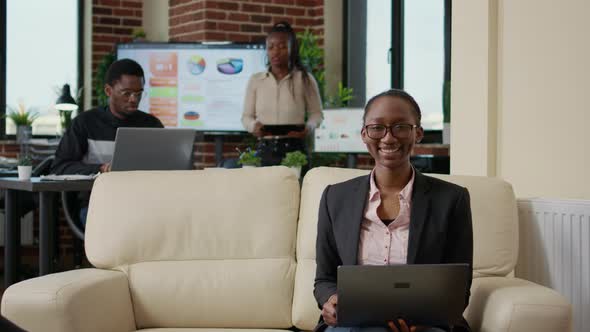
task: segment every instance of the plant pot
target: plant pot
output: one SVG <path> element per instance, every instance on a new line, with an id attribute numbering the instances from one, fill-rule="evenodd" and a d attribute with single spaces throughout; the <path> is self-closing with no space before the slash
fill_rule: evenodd
<path id="1" fill-rule="evenodd" d="M 32 166 L 18 166 L 18 179 L 21 180 L 28 180 L 31 178 L 32 170 Z"/>
<path id="2" fill-rule="evenodd" d="M 32 127 L 30 126 L 23 125 L 19 125 L 17 126 L 16 135 L 16 141 L 18 144 L 22 144 L 27 142 L 27 141 L 31 139 L 32 133 Z"/>
<path id="3" fill-rule="evenodd" d="M 292 166 L 288 168 L 294 173 L 297 178 L 300 178 L 301 174 L 301 166 Z"/>

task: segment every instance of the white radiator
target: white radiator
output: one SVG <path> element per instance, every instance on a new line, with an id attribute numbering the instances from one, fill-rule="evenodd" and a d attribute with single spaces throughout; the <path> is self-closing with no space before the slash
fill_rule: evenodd
<path id="1" fill-rule="evenodd" d="M 520 225 L 520 246 L 518 264 L 516 268 L 516 275 L 521 278 L 529 280 L 554 289 L 569 299 L 573 306 L 574 332 L 585 332 L 590 331 L 590 201 L 574 200 L 518 199 L 518 206 Z"/>

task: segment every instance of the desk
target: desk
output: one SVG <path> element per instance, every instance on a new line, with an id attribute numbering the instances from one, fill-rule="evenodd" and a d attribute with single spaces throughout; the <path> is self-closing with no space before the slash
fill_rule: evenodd
<path id="1" fill-rule="evenodd" d="M 17 274 L 19 262 L 20 236 L 20 227 L 18 218 L 17 203 L 17 191 L 38 192 L 39 194 L 39 274 L 43 275 L 51 273 L 51 264 L 53 260 L 54 239 L 53 235 L 55 222 L 55 193 L 66 191 L 91 191 L 93 184 L 93 180 L 71 181 L 42 181 L 38 178 L 31 178 L 31 180 L 21 181 L 16 178 L 1 177 L 0 180 L 0 189 L 6 189 L 5 201 L 5 288 L 18 281 Z"/>

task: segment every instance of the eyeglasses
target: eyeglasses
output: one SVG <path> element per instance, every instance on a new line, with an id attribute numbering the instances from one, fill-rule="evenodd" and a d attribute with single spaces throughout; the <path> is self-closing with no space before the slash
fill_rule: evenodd
<path id="1" fill-rule="evenodd" d="M 143 96 L 145 92 L 145 91 L 132 92 L 130 91 L 119 91 L 115 90 L 120 96 L 128 100 L 132 98 L 130 97 L 135 97 L 135 99 L 141 99 Z"/>
<path id="2" fill-rule="evenodd" d="M 368 137 L 372 139 L 381 139 L 385 137 L 388 131 L 390 131 L 392 135 L 397 138 L 408 138 L 411 134 L 413 128 L 417 128 L 417 125 L 405 124 L 397 124 L 389 126 L 377 124 L 373 124 L 369 125 L 365 125 L 365 129 Z"/>

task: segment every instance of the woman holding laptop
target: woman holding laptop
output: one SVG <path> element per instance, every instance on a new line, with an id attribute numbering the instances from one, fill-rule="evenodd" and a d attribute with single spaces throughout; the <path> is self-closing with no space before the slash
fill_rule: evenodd
<path id="1" fill-rule="evenodd" d="M 389 90 L 370 99 L 365 108 L 363 120 L 362 138 L 375 162 L 375 166 L 371 173 L 345 182 L 329 186 L 324 190 L 320 204 L 316 248 L 316 260 L 317 266 L 314 290 L 314 295 L 323 313 L 316 330 L 326 329 L 326 332 L 369 331 L 390 330 L 378 327 L 338 327 L 337 308 L 338 304 L 337 283 L 337 268 L 341 265 L 443 264 L 452 263 L 466 263 L 472 271 L 473 246 L 470 201 L 467 189 L 420 173 L 410 163 L 411 148 L 423 138 L 423 130 L 420 125 L 421 113 L 419 106 L 411 96 L 402 90 Z M 428 331 L 450 331 L 450 326 L 416 326 L 402 317 L 391 317 L 390 329 L 395 332 Z M 453 331 L 470 331 L 467 322 L 463 319 L 454 325 Z M 457 294 L 467 307 L 470 294 L 468 286 L 466 293 Z"/>
<path id="2" fill-rule="evenodd" d="M 319 92 L 317 84 L 312 75 L 308 73 L 301 63 L 298 44 L 294 31 L 287 22 L 280 22 L 273 26 L 266 39 L 266 49 L 268 60 L 268 71 L 256 73 L 250 79 L 247 86 L 242 122 L 245 129 L 259 139 L 257 148 L 262 155 L 262 165 L 277 165 L 288 151 L 305 150 L 304 137 L 320 124 L 323 118 Z M 286 127 L 276 128 L 279 132 L 275 132 L 270 127 L 279 125 L 297 125 L 283 133 Z"/>

